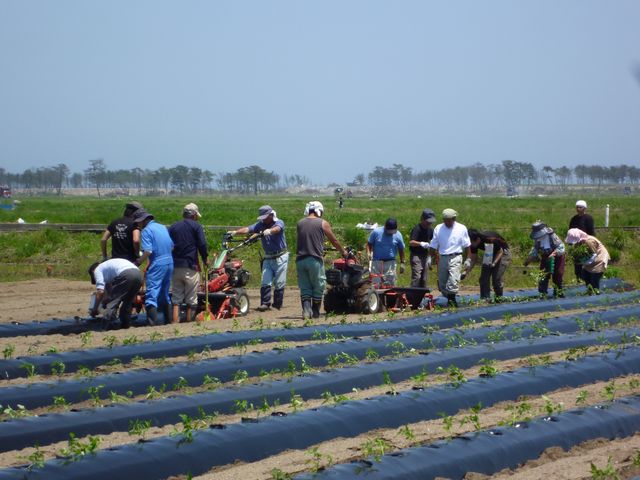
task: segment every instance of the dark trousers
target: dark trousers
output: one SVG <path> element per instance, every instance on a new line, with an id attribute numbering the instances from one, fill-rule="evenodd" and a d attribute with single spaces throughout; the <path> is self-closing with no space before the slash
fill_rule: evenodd
<path id="1" fill-rule="evenodd" d="M 588 286 L 586 287 L 590 287 L 597 293 L 599 293 L 599 289 L 600 281 L 602 277 L 604 272 L 597 273 L 593 272 L 589 272 L 583 269 L 582 270 L 582 278 Z"/>
<path id="2" fill-rule="evenodd" d="M 117 275 L 111 283 L 108 293 L 108 302 L 104 313 L 104 317 L 107 321 L 111 321 L 116 315 L 116 311 L 119 305 L 119 316 L 122 326 L 128 326 L 130 322 L 130 317 L 132 309 L 132 303 L 142 284 L 142 273 L 137 269 L 130 268 Z"/>
<path id="3" fill-rule="evenodd" d="M 511 255 L 505 251 L 500 259 L 494 267 L 487 265 L 482 265 L 480 277 L 479 281 L 480 285 L 480 296 L 484 299 L 490 299 L 491 285 L 492 283 L 496 297 L 503 297 L 503 288 L 504 290 L 503 279 L 504 275 L 508 266 L 511 262 Z"/>
<path id="4" fill-rule="evenodd" d="M 540 293 L 547 293 L 550 278 L 552 279 L 554 286 L 554 294 L 562 294 L 563 284 L 563 278 L 565 267 L 565 255 L 556 256 L 554 262 L 554 267 L 552 272 L 550 259 L 552 258 L 547 255 L 543 255 L 540 264 L 540 269 L 548 273 L 538 284 L 538 289 Z"/>
<path id="5" fill-rule="evenodd" d="M 411 271 L 411 286 L 416 287 L 427 288 L 427 274 L 428 270 L 427 263 L 428 254 L 417 254 L 411 253 L 410 257 Z"/>

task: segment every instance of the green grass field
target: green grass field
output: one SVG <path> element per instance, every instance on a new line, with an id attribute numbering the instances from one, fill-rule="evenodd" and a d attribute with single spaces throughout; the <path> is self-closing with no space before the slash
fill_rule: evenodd
<path id="1" fill-rule="evenodd" d="M 338 209 L 335 197 L 317 198 L 325 205 L 325 216 L 343 243 L 362 249 L 367 237 L 366 232 L 355 228 L 356 223 L 368 221 L 382 224 L 389 215 L 396 217 L 406 242 L 410 230 L 417 222 L 423 208 L 431 208 L 439 214 L 446 207 L 455 208 L 459 214 L 458 220 L 468 227 L 498 230 L 510 243 L 514 260 L 506 279 L 506 287 L 532 287 L 535 281 L 519 267 L 531 246 L 528 227 L 538 218 L 555 228 L 564 239 L 570 217 L 575 213 L 573 197 L 520 198 L 473 198 L 446 196 L 422 197 L 397 196 L 392 198 L 361 198 L 345 199 L 344 209 Z M 85 279 L 87 266 L 100 258 L 99 235 L 92 233 L 74 233 L 46 230 L 38 232 L 0 234 L 0 281 L 22 280 L 47 276 L 47 264 L 53 277 Z M 210 196 L 206 197 L 157 197 L 140 199 L 159 222 L 168 225 L 180 219 L 183 205 L 191 201 L 197 202 L 203 216 L 201 224 L 213 226 L 242 226 L 254 223 L 259 205 L 270 204 L 284 221 L 290 250 L 295 252 L 295 224 L 302 217 L 305 203 L 312 198 L 291 196 Z M 96 223 L 105 225 L 122 213 L 126 199 L 35 197 L 18 197 L 20 203 L 14 211 L 0 210 L 0 222 L 15 222 L 19 216 L 32 224 L 46 219 L 50 223 Z M 609 273 L 636 283 L 640 283 L 640 245 L 637 232 L 614 228 L 597 233 L 613 257 Z M 610 227 L 640 226 L 640 206 L 637 197 L 609 197 L 587 198 L 590 213 L 595 218 L 596 226 L 604 226 L 605 205 L 610 204 Z M 238 252 L 252 275 L 250 286 L 259 286 L 258 244 Z M 210 228 L 207 232 L 208 244 L 213 252 L 218 251 L 223 230 Z M 288 284 L 295 285 L 295 264 L 291 260 Z M 479 272 L 477 267 L 465 284 L 476 285 Z M 574 282 L 571 264 L 565 277 L 568 284 Z M 400 285 L 408 285 L 410 276 L 408 271 L 399 280 Z"/>

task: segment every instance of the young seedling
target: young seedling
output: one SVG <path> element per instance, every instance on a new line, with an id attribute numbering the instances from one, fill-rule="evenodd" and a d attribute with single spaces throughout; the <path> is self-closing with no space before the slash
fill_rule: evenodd
<path id="1" fill-rule="evenodd" d="M 447 375 L 450 381 L 451 386 L 455 388 L 459 388 L 462 384 L 466 382 L 463 371 L 458 367 L 454 365 L 450 365 L 447 369 Z"/>
<path id="2" fill-rule="evenodd" d="M 20 368 L 25 370 L 29 379 L 35 376 L 35 365 L 31 363 L 25 362 L 20 365 Z"/>
<path id="3" fill-rule="evenodd" d="M 616 393 L 616 386 L 614 381 L 612 381 L 604 387 L 604 391 L 603 393 L 607 400 L 611 402 L 615 399 Z"/>
<path id="4" fill-rule="evenodd" d="M 178 382 L 173 386 L 173 390 L 176 391 L 186 389 L 189 387 L 188 381 L 182 376 L 180 376 Z"/>
<path id="5" fill-rule="evenodd" d="M 107 347 L 111 349 L 118 344 L 118 340 L 115 336 L 111 335 L 104 338 L 104 341 Z"/>
<path id="6" fill-rule="evenodd" d="M 56 407 L 60 407 L 65 409 L 69 407 L 70 403 L 66 401 L 65 397 L 63 396 L 54 396 L 53 399 L 53 406 Z"/>
<path id="7" fill-rule="evenodd" d="M 96 406 L 100 406 L 101 404 L 101 399 L 99 393 L 102 388 L 104 388 L 104 385 L 100 385 L 96 386 L 88 387 L 86 391 L 88 393 L 92 400 L 93 405 Z"/>
<path id="8" fill-rule="evenodd" d="M 144 439 L 147 433 L 151 426 L 151 420 L 143 420 L 136 419 L 129 422 L 129 428 L 128 433 L 132 436 L 138 436 Z"/>
<path id="9" fill-rule="evenodd" d="M 271 479 L 272 480 L 290 480 L 293 478 L 291 474 L 285 472 L 280 469 L 276 468 L 275 468 L 270 471 Z"/>
<path id="10" fill-rule="evenodd" d="M 3 352 L 3 358 L 6 359 L 10 359 L 13 357 L 15 350 L 15 346 L 11 344 L 9 344 L 4 347 Z"/>
<path id="11" fill-rule="evenodd" d="M 29 455 L 25 457 L 19 457 L 26 459 L 29 463 L 26 470 L 31 471 L 37 468 L 43 468 L 45 464 L 45 459 L 44 452 L 40 448 L 38 444 L 36 444 L 34 452 Z"/>
<path id="12" fill-rule="evenodd" d="M 331 454 L 324 454 L 320 453 L 318 447 L 313 447 L 306 451 L 306 454 L 312 457 L 304 462 L 309 466 L 312 473 L 316 473 L 321 471 L 329 467 L 333 464 L 333 460 Z"/>
<path id="13" fill-rule="evenodd" d="M 216 377 L 211 377 L 210 375 L 206 374 L 205 374 L 203 378 L 202 385 L 203 386 L 210 390 L 213 390 L 219 387 L 221 383 L 219 379 Z"/>
<path id="14" fill-rule="evenodd" d="M 585 404 L 588 396 L 588 392 L 585 390 L 583 390 L 577 395 L 575 403 L 576 405 L 580 405 Z"/>
<path id="15" fill-rule="evenodd" d="M 70 461 L 77 461 L 81 458 L 87 455 L 96 453 L 100 442 L 100 438 L 96 436 L 89 436 L 86 442 L 80 441 L 72 431 L 69 435 L 68 446 L 61 450 L 61 456 L 69 458 Z"/>
<path id="16" fill-rule="evenodd" d="M 64 363 L 60 361 L 53 361 L 51 365 L 51 372 L 52 374 L 57 376 L 61 376 L 64 374 L 66 367 Z"/>
<path id="17" fill-rule="evenodd" d="M 116 403 L 127 403 L 131 400 L 127 396 L 121 395 L 113 391 L 110 391 L 110 401 L 115 404 Z"/>
<path id="18" fill-rule="evenodd" d="M 590 472 L 593 480 L 620 480 L 621 477 L 617 473 L 612 461 L 612 457 L 608 457 L 607 465 L 602 468 L 598 468 L 594 463 L 590 462 Z"/>
<path id="19" fill-rule="evenodd" d="M 296 395 L 294 390 L 291 390 L 291 394 L 290 401 L 291 407 L 294 413 L 296 413 L 304 406 L 304 402 L 301 396 L 297 394 Z"/>
<path id="20" fill-rule="evenodd" d="M 479 362 L 483 365 L 479 368 L 480 376 L 485 377 L 494 378 L 499 372 L 498 368 L 494 365 L 497 363 L 495 359 L 488 359 L 484 358 Z"/>
<path id="21" fill-rule="evenodd" d="M 375 437 L 377 438 L 366 440 L 361 448 L 361 450 L 365 456 L 368 457 L 372 456 L 376 462 L 380 462 L 385 452 L 390 450 L 392 446 L 388 441 L 380 437 Z"/>
<path id="22" fill-rule="evenodd" d="M 453 422 L 453 417 L 443 412 L 439 412 L 438 414 L 443 420 L 443 427 L 444 429 L 447 433 L 447 438 L 451 438 L 452 434 Z"/>
<path id="23" fill-rule="evenodd" d="M 550 416 L 555 413 L 559 413 L 563 411 L 564 407 L 562 403 L 554 403 L 552 399 L 544 395 L 542 397 L 545 402 L 544 409 L 545 413 Z"/>
<path id="24" fill-rule="evenodd" d="M 409 426 L 410 425 L 405 425 L 399 429 L 399 433 L 404 436 L 407 441 L 411 441 L 415 440 L 415 435 L 413 431 Z"/>
<path id="25" fill-rule="evenodd" d="M 380 355 L 376 351 L 371 348 L 369 348 L 365 353 L 365 359 L 368 361 L 374 362 L 380 358 Z"/>
<path id="26" fill-rule="evenodd" d="M 248 372 L 245 370 L 239 369 L 234 373 L 234 377 L 233 378 L 236 384 L 240 385 L 248 380 L 249 376 Z"/>

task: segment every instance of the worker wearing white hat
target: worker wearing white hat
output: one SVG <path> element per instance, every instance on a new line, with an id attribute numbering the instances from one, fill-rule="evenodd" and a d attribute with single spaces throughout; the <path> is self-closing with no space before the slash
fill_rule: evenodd
<path id="1" fill-rule="evenodd" d="M 569 229 L 576 228 L 581 230 L 591 236 L 595 236 L 595 231 L 594 220 L 592 216 L 586 213 L 587 207 L 587 202 L 584 200 L 578 200 L 575 205 L 576 211 L 577 212 L 570 220 L 569 225 Z M 574 258 L 574 272 L 579 283 L 583 279 L 582 272 L 583 266 L 577 258 Z"/>
<path id="2" fill-rule="evenodd" d="M 438 286 L 443 296 L 447 297 L 449 306 L 457 306 L 456 295 L 458 291 L 463 265 L 466 272 L 471 268 L 470 249 L 471 243 L 466 226 L 457 222 L 457 211 L 447 208 L 442 212 L 443 222 L 435 227 L 430 245 L 430 251 L 438 253 Z M 466 258 L 463 264 L 463 252 Z"/>

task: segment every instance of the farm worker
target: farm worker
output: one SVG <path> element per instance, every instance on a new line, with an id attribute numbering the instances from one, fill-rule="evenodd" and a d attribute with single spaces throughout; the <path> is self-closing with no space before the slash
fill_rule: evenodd
<path id="1" fill-rule="evenodd" d="M 401 274 L 405 272 L 405 259 L 404 255 L 405 245 L 401 233 L 398 232 L 397 220 L 391 217 L 386 220 L 384 227 L 375 228 L 370 235 L 366 247 L 369 258 L 372 260 L 372 274 L 377 275 L 373 277 L 373 285 L 380 286 L 384 277 L 384 283 L 390 285 L 396 285 L 396 256 L 399 256 L 401 262 L 399 270 Z"/>
<path id="2" fill-rule="evenodd" d="M 92 284 L 96 285 L 95 303 L 89 314 L 94 317 L 98 314 L 98 310 L 101 303 L 106 300 L 106 309 L 104 313 L 104 318 L 107 326 L 114 319 L 119 308 L 118 314 L 122 328 L 129 328 L 133 301 L 143 282 L 142 274 L 135 264 L 125 259 L 114 258 L 101 263 L 97 262 L 91 265 L 89 272 Z"/>
<path id="3" fill-rule="evenodd" d="M 205 268 L 206 268 L 208 255 L 205 236 L 203 228 L 198 221 L 201 217 L 198 207 L 195 203 L 188 203 L 183 209 L 183 219 L 175 223 L 169 227 L 169 234 L 174 245 L 172 253 L 173 261 L 172 290 L 172 298 L 173 308 L 172 323 L 180 323 L 179 308 L 182 303 L 186 304 L 186 314 L 185 318 L 187 322 L 193 321 L 197 308 L 197 294 L 200 284 L 198 258 L 198 252 Z"/>
<path id="4" fill-rule="evenodd" d="M 140 230 L 135 227 L 133 220 L 133 216 L 137 210 L 143 208 L 142 203 L 133 201 L 126 204 L 123 216 L 112 221 L 104 232 L 101 239 L 101 248 L 103 261 L 107 259 L 107 242 L 111 237 L 111 258 L 123 258 L 133 262 L 137 259 L 140 247 Z"/>
<path id="5" fill-rule="evenodd" d="M 268 311 L 272 305 L 277 310 L 282 309 L 289 257 L 285 235 L 285 223 L 277 217 L 276 211 L 270 205 L 263 205 L 258 210 L 257 222 L 251 225 L 228 233 L 232 235 L 243 234 L 261 234 L 261 241 L 264 252 L 264 257 L 260 264 L 262 272 L 260 293 L 261 301 L 257 311 Z M 273 304 L 271 300 L 273 286 Z"/>
<path id="6" fill-rule="evenodd" d="M 583 200 L 578 200 L 575 205 L 576 211 L 577 212 L 570 220 L 569 225 L 569 229 L 576 228 L 581 230 L 591 236 L 595 236 L 595 229 L 594 220 L 592 216 L 586 213 L 587 207 L 587 202 Z M 574 271 L 576 278 L 578 281 L 582 280 L 582 265 L 578 259 L 574 258 Z"/>
<path id="7" fill-rule="evenodd" d="M 607 250 L 600 240 L 593 236 L 577 228 L 571 228 L 568 232 L 565 242 L 570 245 L 585 245 L 592 256 L 585 259 L 581 262 L 582 268 L 581 274 L 583 279 L 587 285 L 588 294 L 600 294 L 599 290 L 600 280 L 607 268 L 610 257 Z"/>
<path id="8" fill-rule="evenodd" d="M 301 299 L 303 319 L 314 318 L 319 318 L 323 294 L 326 280 L 323 262 L 324 250 L 323 244 L 326 237 L 342 256 L 347 257 L 348 253 L 340 244 L 333 232 L 329 223 L 322 218 L 324 207 L 320 201 L 312 201 L 306 204 L 304 213 L 305 217 L 297 223 L 297 241 L 296 268 Z"/>
<path id="9" fill-rule="evenodd" d="M 431 257 L 429 253 L 429 243 L 433 237 L 433 227 L 436 221 L 436 217 L 434 211 L 428 208 L 423 210 L 419 223 L 415 225 L 410 234 L 409 246 L 411 271 L 411 287 L 427 288 L 427 273 L 431 266 Z"/>
<path id="10" fill-rule="evenodd" d="M 470 240 L 466 226 L 457 222 L 457 212 L 450 207 L 442 211 L 443 223 L 436 225 L 430 247 L 432 253 L 437 251 L 438 257 L 438 286 L 443 296 L 447 298 L 449 306 L 457 307 L 456 295 L 458 291 L 463 265 L 467 273 L 471 266 L 470 253 Z M 463 253 L 466 257 L 463 263 Z"/>
<path id="11" fill-rule="evenodd" d="M 469 229 L 468 232 L 471 243 L 470 249 L 471 255 L 471 264 L 468 270 L 470 272 L 478 261 L 478 249 L 483 250 L 483 255 L 479 282 L 480 286 L 480 295 L 482 299 L 490 299 L 491 284 L 492 282 L 496 298 L 503 297 L 503 278 L 506 270 L 511 261 L 511 257 L 508 244 L 504 238 L 496 232 L 490 231 L 479 231 L 475 229 Z"/>
<path id="12" fill-rule="evenodd" d="M 145 308 L 149 325 L 158 325 L 157 311 L 159 306 L 164 315 L 165 323 L 169 323 L 171 316 L 171 301 L 169 295 L 169 291 L 173 270 L 173 259 L 172 255 L 173 243 L 166 227 L 156 222 L 153 215 L 140 208 L 134 216 L 134 221 L 142 231 L 141 238 L 141 246 L 143 253 L 135 264 L 140 265 L 149 258 L 149 265 L 146 272 Z"/>
<path id="13" fill-rule="evenodd" d="M 565 245 L 554 231 L 540 220 L 532 224 L 530 236 L 535 242 L 525 263 L 525 266 L 538 258 L 540 259 L 540 271 L 545 273 L 539 278 L 538 285 L 538 290 L 542 298 L 546 296 L 550 277 L 552 278 L 554 286 L 554 297 L 564 297 L 563 286 L 563 277 L 565 266 Z"/>

